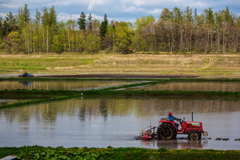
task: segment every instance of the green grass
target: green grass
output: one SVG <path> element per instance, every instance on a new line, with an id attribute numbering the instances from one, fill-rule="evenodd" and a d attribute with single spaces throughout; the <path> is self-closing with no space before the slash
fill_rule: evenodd
<path id="1" fill-rule="evenodd" d="M 190 149 L 174 150 L 163 148 L 155 149 L 137 148 L 133 147 L 121 148 L 113 148 L 110 146 L 106 148 L 86 148 L 88 147 L 80 148 L 75 147 L 73 148 L 56 147 L 56 148 L 51 147 L 33 146 L 24 146 L 22 147 L 0 147 L 0 158 L 10 155 L 16 155 L 20 159 L 53 159 L 53 158 L 58 159 L 81 159 L 81 157 L 87 159 L 112 160 L 130 160 L 134 159 L 139 160 L 153 160 L 160 159 L 183 160 L 189 160 L 196 159 L 194 160 L 203 159 L 207 159 L 205 160 L 212 159 L 239 159 L 240 155 L 240 150 L 202 150 Z"/>

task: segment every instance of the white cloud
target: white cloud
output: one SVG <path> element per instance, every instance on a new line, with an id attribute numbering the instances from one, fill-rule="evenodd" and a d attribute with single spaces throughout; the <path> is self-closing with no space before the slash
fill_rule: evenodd
<path id="1" fill-rule="evenodd" d="M 89 4 L 89 2 L 85 0 L 55 0 L 50 3 L 48 3 L 48 5 L 55 6 L 64 6 L 79 5 L 85 5 Z"/>
<path id="2" fill-rule="evenodd" d="M 155 9 L 151 11 L 148 11 L 149 14 L 159 14 L 160 15 L 163 9 Z"/>
<path id="3" fill-rule="evenodd" d="M 113 4 L 111 3 L 115 3 L 110 0 L 90 0 L 89 4 L 88 5 L 88 9 L 89 11 L 95 9 L 96 7 L 100 7 L 107 6 L 109 7 Z"/>
<path id="4" fill-rule="evenodd" d="M 141 6 L 146 4 L 146 0 L 133 0 L 132 3 L 137 6 Z M 152 0 L 150 0 L 150 1 L 151 1 Z"/>
<path id="5" fill-rule="evenodd" d="M 134 6 L 126 7 L 124 5 L 123 10 L 123 12 L 127 13 L 131 13 L 142 12 L 146 12 L 146 9 L 140 8 L 138 8 Z"/>
<path id="6" fill-rule="evenodd" d="M 57 19 L 58 17 L 59 21 L 63 21 L 66 22 L 66 21 L 71 19 L 75 21 L 77 21 L 80 16 L 80 14 L 73 14 L 63 13 L 59 13 Z M 103 16 L 99 16 L 94 14 L 91 14 L 92 18 L 92 19 L 96 19 L 100 21 L 104 20 L 103 19 Z M 88 18 L 89 14 L 86 14 L 86 20 Z"/>
<path id="7" fill-rule="evenodd" d="M 131 5 L 135 6 L 140 7 L 140 6 L 144 8 L 147 6 L 150 6 L 155 7 L 156 5 L 160 5 L 166 2 L 166 0 L 131 0 L 133 1 L 125 0 L 121 0 L 120 3 L 124 5 Z M 168 0 L 168 2 L 174 1 L 172 0 Z M 179 1 L 184 1 L 182 0 L 176 0 Z"/>
<path id="8" fill-rule="evenodd" d="M 138 8 L 134 6 L 129 6 L 131 7 L 126 8 L 128 7 L 123 7 L 123 12 L 128 13 L 136 13 L 140 12 L 148 14 L 155 14 L 160 15 L 162 11 L 162 9 L 157 9 L 149 10 L 142 8 Z"/>
<path id="9" fill-rule="evenodd" d="M 4 7 L 9 8 L 19 8 L 20 6 L 21 5 L 11 4 L 0 4 L 0 7 L 2 7 L 6 8 Z"/>
<path id="10" fill-rule="evenodd" d="M 61 13 L 57 15 L 59 16 L 57 17 L 59 21 L 67 22 L 67 21 L 71 19 L 75 21 L 76 23 L 77 21 L 80 16 L 80 14 L 71 14 L 65 13 Z M 122 21 L 134 23 L 133 22 L 137 19 L 133 18 L 124 17 L 120 18 L 116 18 L 108 17 L 109 24 L 111 20 L 115 21 L 119 21 L 118 22 Z M 96 19 L 100 21 L 101 22 L 102 22 L 104 18 L 103 16 L 99 16 L 94 14 L 91 14 L 92 18 L 92 19 Z M 88 15 L 90 14 L 86 14 L 86 17 L 90 16 Z"/>
<path id="11" fill-rule="evenodd" d="M 210 3 L 201 1 L 197 1 L 195 2 L 191 2 L 190 1 L 189 6 L 198 8 L 201 7 L 202 8 L 207 7 L 210 5 L 208 4 Z"/>

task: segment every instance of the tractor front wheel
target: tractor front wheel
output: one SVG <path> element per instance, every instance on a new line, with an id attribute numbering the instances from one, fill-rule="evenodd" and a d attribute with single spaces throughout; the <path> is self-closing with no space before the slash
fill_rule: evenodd
<path id="1" fill-rule="evenodd" d="M 173 139 L 175 138 L 177 133 L 176 134 L 176 129 L 174 128 L 172 124 L 166 123 L 161 124 L 158 128 L 157 133 L 159 139 L 161 139 L 168 140 Z"/>
<path id="2" fill-rule="evenodd" d="M 200 133 L 193 131 L 194 132 L 190 132 L 188 137 L 189 137 L 190 140 L 197 140 L 201 138 L 201 133 Z"/>

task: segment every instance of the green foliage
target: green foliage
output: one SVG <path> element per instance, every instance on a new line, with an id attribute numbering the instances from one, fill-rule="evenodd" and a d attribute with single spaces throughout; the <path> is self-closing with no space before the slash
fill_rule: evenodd
<path id="1" fill-rule="evenodd" d="M 88 23 L 88 28 L 91 32 L 92 28 L 92 17 L 91 12 L 88 17 L 88 21 L 89 25 Z"/>
<path id="2" fill-rule="evenodd" d="M 31 20 L 30 11 L 27 4 L 19 8 L 17 15 L 13 15 L 11 11 L 6 15 L 5 19 L 0 18 L 0 46 L 2 50 L 9 53 L 22 52 L 27 53 L 42 52 L 40 53 L 49 52 L 86 52 L 91 53 L 99 51 L 98 42 L 94 42 L 90 39 L 93 37 L 97 39 L 101 38 L 101 49 L 114 52 L 126 53 L 135 52 L 146 52 L 157 53 L 161 52 L 176 53 L 237 53 L 239 37 L 240 17 L 232 13 L 227 6 L 225 10 L 221 10 L 214 13 L 212 8 L 205 9 L 202 14 L 198 15 L 196 8 L 193 17 L 193 10 L 187 6 L 185 12 L 176 7 L 171 11 L 166 8 L 162 11 L 159 19 L 157 22 L 153 16 L 144 16 L 136 19 L 133 28 L 131 23 L 127 22 L 121 22 L 113 21 L 109 25 L 106 13 L 101 24 L 97 19 L 92 20 L 92 16 L 90 13 L 86 21 L 86 15 L 82 12 L 76 23 L 74 20 L 67 20 L 67 23 L 61 22 L 57 23 L 57 16 L 54 5 L 50 8 L 44 7 L 40 11 L 36 10 L 36 18 Z M 20 40 L 17 46 L 10 45 L 8 36 L 13 31 L 17 31 L 20 36 Z M 90 48 L 86 41 L 87 39 L 94 43 L 93 48 Z M 127 29 L 122 24 L 127 23 Z M 80 30 L 76 29 L 77 25 Z M 85 32 L 86 28 L 89 31 Z"/>
<path id="3" fill-rule="evenodd" d="M 150 51 L 154 50 L 154 46 L 156 41 L 154 40 L 156 40 L 154 36 L 155 32 L 154 26 L 155 24 L 155 18 L 151 15 L 147 16 L 142 16 L 141 19 L 136 19 L 135 24 L 134 22 L 134 27 L 137 28 L 133 37 L 131 41 L 132 41 L 132 47 L 137 51 Z"/>
<path id="4" fill-rule="evenodd" d="M 66 150 L 62 148 L 58 148 L 54 149 L 48 149 L 44 151 L 40 152 L 33 152 L 31 151 L 27 153 L 24 151 L 20 153 L 17 157 L 17 159 L 26 159 L 24 158 L 37 160 L 46 159 L 51 159 L 74 160 L 94 160 L 100 157 L 102 155 L 98 152 L 96 152 L 92 153 L 81 150 L 76 150 L 72 151 L 71 149 L 67 150 Z"/>
<path id="5" fill-rule="evenodd" d="M 105 14 L 104 16 L 104 20 L 101 24 L 100 29 L 100 33 L 102 40 L 104 38 L 107 31 L 108 23 L 107 15 Z"/>
<path id="6" fill-rule="evenodd" d="M 29 23 L 31 19 L 30 16 L 30 9 L 29 11 L 28 6 L 29 5 L 25 4 L 23 9 L 21 8 L 19 8 L 17 18 L 18 16 L 19 26 L 22 27 L 23 27 Z"/>
<path id="7" fill-rule="evenodd" d="M 83 11 L 80 16 L 80 18 L 79 18 L 77 23 L 78 23 L 80 31 L 81 30 L 85 30 L 86 28 L 86 16 Z"/>
<path id="8" fill-rule="evenodd" d="M 54 35 L 53 37 L 52 50 L 57 53 L 60 53 L 64 51 L 64 45 L 62 41 L 58 35 Z"/>
<path id="9" fill-rule="evenodd" d="M 212 8 L 207 9 L 209 10 L 205 9 L 204 11 L 205 17 L 205 22 L 209 25 L 213 26 L 214 24 L 214 15 L 212 9 Z"/>
<path id="10" fill-rule="evenodd" d="M 5 39 L 5 43 L 4 47 L 7 52 L 10 53 L 18 53 L 20 50 L 20 36 L 18 31 L 12 31 Z"/>
<path id="11" fill-rule="evenodd" d="M 86 37 L 86 45 L 85 43 L 86 50 L 85 48 L 86 52 L 91 53 L 97 53 L 100 49 L 100 37 L 97 37 L 91 33 Z"/>
<path id="12" fill-rule="evenodd" d="M 116 28 L 115 37 L 115 47 L 117 51 L 121 52 L 127 54 L 125 53 L 130 53 L 131 49 L 130 47 L 131 45 L 132 34 L 132 30 L 129 28 L 127 23 L 125 22 L 120 22 L 118 27 Z"/>
<path id="13" fill-rule="evenodd" d="M 167 21 L 167 20 L 171 20 L 171 19 L 173 16 L 173 12 L 168 9 L 169 8 L 163 8 L 165 9 L 161 12 L 160 19 L 160 20 Z"/>
<path id="14" fill-rule="evenodd" d="M 49 17 L 49 13 L 47 7 L 44 7 L 42 11 L 43 13 L 42 18 L 41 16 L 42 21 L 42 25 L 47 26 L 49 25 L 50 18 Z"/>
<path id="15" fill-rule="evenodd" d="M 17 155 L 17 159 L 27 159 L 31 160 L 38 159 L 67 159 L 89 160 L 93 160 L 97 159 L 104 160 L 106 159 L 111 160 L 127 160 L 136 159 L 140 160 L 151 159 L 171 159 L 175 160 L 182 159 L 186 160 L 197 159 L 195 160 L 202 159 L 239 159 L 240 151 L 234 150 L 226 150 L 228 151 L 220 150 L 202 150 L 190 149 L 174 150 L 163 148 L 156 149 L 136 148 L 132 147 L 124 148 L 115 148 L 111 147 L 103 148 L 86 148 L 88 147 L 80 148 L 70 148 L 56 147 L 58 148 L 35 146 L 24 146 L 19 148 L 13 147 L 0 147 L 0 159 L 5 155 L 9 154 L 13 154 Z"/>
<path id="16" fill-rule="evenodd" d="M 56 13 L 55 8 L 53 5 L 50 9 L 49 16 L 49 22 L 48 26 L 51 27 L 54 25 L 55 27 L 57 23 L 57 17 Z"/>

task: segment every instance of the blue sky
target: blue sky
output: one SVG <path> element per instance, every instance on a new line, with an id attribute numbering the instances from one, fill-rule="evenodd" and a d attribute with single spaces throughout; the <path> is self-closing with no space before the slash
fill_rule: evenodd
<path id="1" fill-rule="evenodd" d="M 171 10 L 175 7 L 180 8 L 181 12 L 185 10 L 187 6 L 193 9 L 197 8 L 199 14 L 203 12 L 204 9 L 208 9 L 210 6 L 214 11 L 224 10 L 228 6 L 231 12 L 235 13 L 236 15 L 240 16 L 240 0 L 87 0 L 89 1 L 83 0 L 0 0 L 0 16 L 4 17 L 10 10 L 13 14 L 17 14 L 19 7 L 23 7 L 27 3 L 31 13 L 31 17 L 35 16 L 36 9 L 41 10 L 44 6 L 48 7 L 55 6 L 55 9 L 58 15 L 59 22 L 61 19 L 65 21 L 69 19 L 77 20 L 82 12 L 86 14 L 92 13 L 94 19 L 103 20 L 104 14 L 107 14 L 109 20 L 123 21 L 134 22 L 137 18 L 141 18 L 141 16 L 153 15 L 157 19 L 158 19 L 163 9 L 167 8 Z"/>

